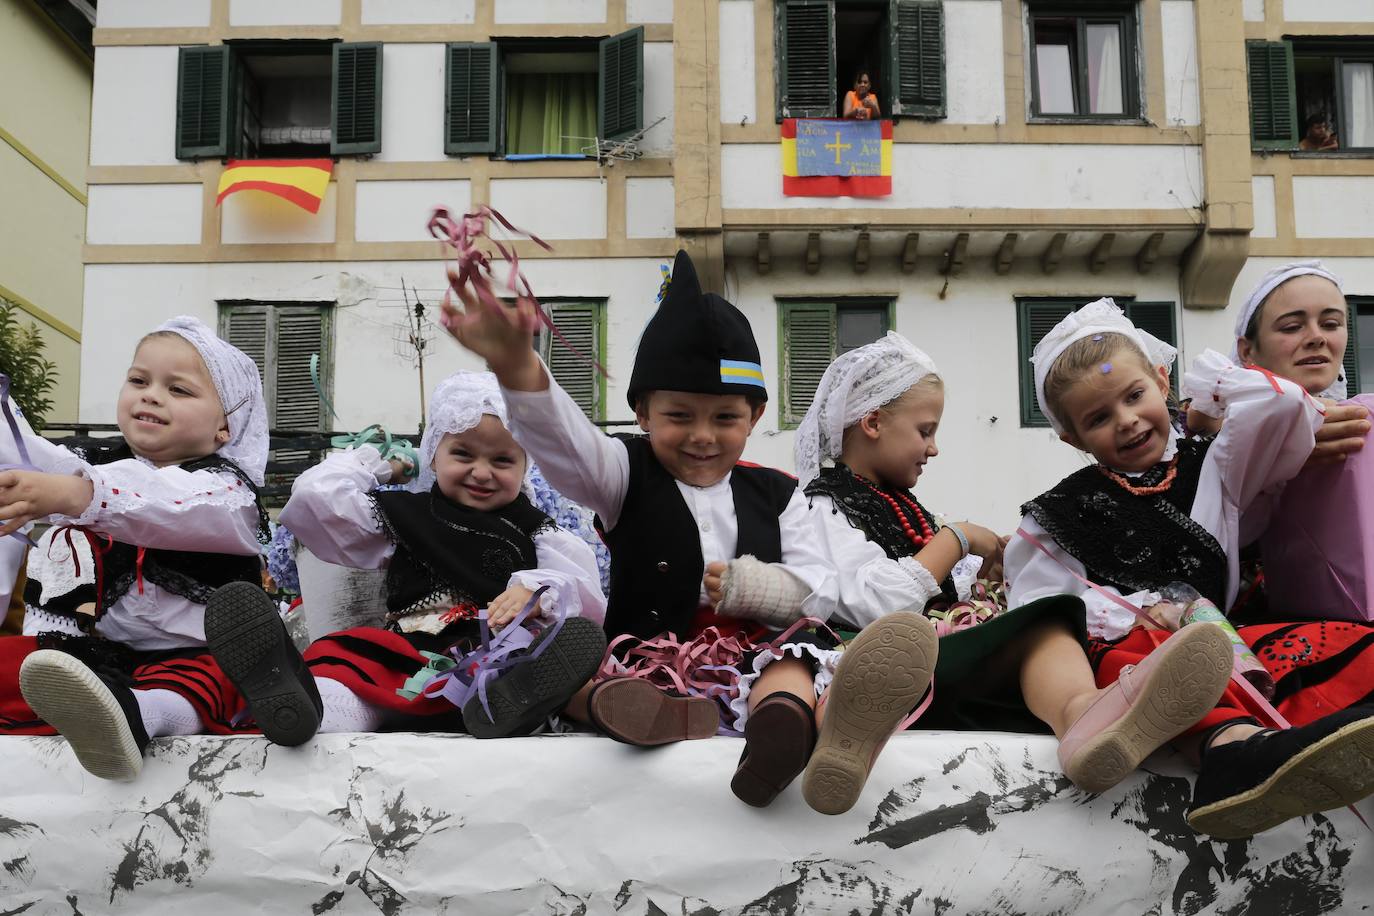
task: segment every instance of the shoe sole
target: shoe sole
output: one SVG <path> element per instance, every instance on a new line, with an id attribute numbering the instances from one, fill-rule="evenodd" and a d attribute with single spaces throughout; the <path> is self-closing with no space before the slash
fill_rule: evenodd
<path id="1" fill-rule="evenodd" d="M 1308 747 L 1283 764 L 1273 775 L 1253 789 L 1198 809 L 1187 816 L 1188 823 L 1196 832 L 1220 839 L 1243 839 L 1272 828 L 1292 818 L 1351 805 L 1374 793 L 1374 718 L 1367 718 L 1350 724 Z"/>
<path id="2" fill-rule="evenodd" d="M 1077 788 L 1101 794 L 1121 782 L 1155 751 L 1193 725 L 1215 707 L 1229 683 L 1235 654 L 1231 643 L 1219 626 L 1196 627 L 1178 638 L 1140 686 L 1135 704 L 1112 726 L 1084 743 L 1063 770 Z"/>
<path id="3" fill-rule="evenodd" d="M 311 697 L 295 672 L 294 647 L 272 602 L 259 587 L 243 582 L 234 582 L 217 589 L 207 604 L 205 615 L 206 640 L 210 653 L 243 697 L 262 734 L 277 745 L 298 746 L 310 740 L 319 728 L 320 716 Z"/>
<path id="4" fill-rule="evenodd" d="M 519 665 L 490 684 L 486 692 L 490 717 L 476 695 L 464 705 L 463 720 L 468 732 L 478 738 L 498 738 L 529 734 L 551 715 L 561 709 L 576 692 L 593 677 L 607 648 L 604 631 L 592 621 L 579 617 L 566 619 L 552 641 L 535 660 Z"/>
<path id="5" fill-rule="evenodd" d="M 765 698 L 749 716 L 745 724 L 746 756 L 731 781 L 732 792 L 742 801 L 754 807 L 766 807 L 805 769 L 815 745 L 814 712 L 810 716 L 799 706 L 787 698 L 772 702 Z"/>
<path id="6" fill-rule="evenodd" d="M 90 668 L 69 654 L 51 650 L 39 650 L 25 658 L 20 671 L 20 686 L 24 699 L 40 718 L 56 729 L 66 739 L 81 765 L 89 772 L 103 779 L 127 781 L 135 779 L 142 771 L 143 757 L 121 706 L 111 691 Z"/>
<path id="7" fill-rule="evenodd" d="M 593 724 L 609 737 L 626 744 L 642 747 L 654 747 L 681 741 L 710 738 L 718 733 L 720 720 L 717 703 L 704 697 L 673 697 L 643 679 L 626 678 L 597 688 L 588 705 Z"/>
<path id="8" fill-rule="evenodd" d="M 938 641 L 933 627 L 925 616 L 906 611 L 887 615 L 863 630 L 842 653 L 832 682 L 819 737 L 803 777 L 803 795 L 810 807 L 821 813 L 835 815 L 848 811 L 857 801 L 867 781 L 877 751 L 922 698 L 930 684 L 938 651 Z"/>

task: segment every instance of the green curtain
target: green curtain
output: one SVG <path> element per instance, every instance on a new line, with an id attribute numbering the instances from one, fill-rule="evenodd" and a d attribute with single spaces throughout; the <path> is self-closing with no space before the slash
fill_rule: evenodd
<path id="1" fill-rule="evenodd" d="M 511 154 L 575 154 L 594 142 L 590 139 L 563 139 L 595 137 L 597 127 L 597 73 L 558 74 L 529 73 L 525 74 L 507 74 L 507 122 L 506 153 Z"/>

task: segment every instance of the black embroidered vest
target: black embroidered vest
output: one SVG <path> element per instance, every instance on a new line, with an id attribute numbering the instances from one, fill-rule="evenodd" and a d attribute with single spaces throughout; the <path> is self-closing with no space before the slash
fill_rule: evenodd
<path id="1" fill-rule="evenodd" d="M 837 512 L 842 513 L 850 524 L 878 546 L 893 560 L 914 556 L 918 549 L 907 536 L 891 505 L 842 463 L 825 469 L 805 487 L 805 496 L 824 495 L 830 497 Z M 915 505 L 933 532 L 939 528 L 933 515 L 908 491 L 888 492 L 902 509 L 907 509 L 903 496 Z M 940 584 L 941 595 L 935 600 L 952 603 L 959 601 L 952 577 L 947 576 Z M 910 518 L 911 528 L 919 530 L 919 521 Z"/>
<path id="2" fill-rule="evenodd" d="M 460 505 L 446 498 L 435 485 L 429 492 L 383 491 L 372 494 L 376 515 L 396 549 L 386 575 L 388 612 L 394 617 L 437 599 L 484 607 L 505 590 L 512 572 L 537 566 L 534 535 L 542 529 L 554 527 L 554 521 L 536 508 L 522 492 L 510 505 L 488 512 Z"/>
<path id="3" fill-rule="evenodd" d="M 610 594 L 605 628 L 610 639 L 626 633 L 646 639 L 668 631 L 687 638 L 699 601 L 705 567 L 697 524 L 674 479 L 654 457 L 647 437 L 625 438 L 629 461 L 628 487 L 617 526 L 602 535 L 611 552 Z M 731 472 L 730 481 L 737 522 L 736 556 L 751 555 L 764 562 L 781 562 L 782 554 L 779 520 L 797 486 L 794 478 L 772 468 L 738 465 Z"/>
<path id="4" fill-rule="evenodd" d="M 233 581 L 259 583 L 261 579 L 261 559 L 257 556 L 151 548 L 145 549 L 140 563 L 139 546 L 116 541 L 109 545 L 95 534 L 88 534 L 93 551 L 98 557 L 100 589 L 98 596 L 94 586 L 82 586 L 64 595 L 54 597 L 45 605 L 40 605 L 41 583 L 29 582 L 25 589 L 25 601 L 51 613 L 71 615 L 80 604 L 97 601 L 97 618 L 127 593 L 140 578 L 194 603 L 205 604 L 216 589 Z M 270 535 L 267 516 L 255 485 L 236 464 L 217 454 L 179 465 L 187 472 L 203 470 L 232 474 L 254 494 L 259 520 L 257 538 L 265 544 Z M 101 440 L 76 450 L 89 464 L 97 466 L 135 457 L 123 440 Z"/>
<path id="5" fill-rule="evenodd" d="M 1179 439 L 1177 476 L 1168 491 L 1152 495 L 1133 495 L 1094 465 L 1078 470 L 1050 490 L 1025 504 L 1021 511 L 1035 519 L 1066 551 L 1085 565 L 1088 577 L 1097 584 L 1112 586 L 1125 593 L 1141 590 L 1156 590 L 1172 582 L 1186 582 L 1219 607 L 1225 607 L 1229 566 L 1224 550 L 1213 535 L 1189 517 L 1210 440 Z M 1169 465 L 1160 463 L 1132 481 L 1132 486 L 1149 487 L 1162 483 Z"/>

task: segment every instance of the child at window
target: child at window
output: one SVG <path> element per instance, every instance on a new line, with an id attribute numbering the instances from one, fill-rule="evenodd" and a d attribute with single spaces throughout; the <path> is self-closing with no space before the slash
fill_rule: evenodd
<path id="1" fill-rule="evenodd" d="M 311 676 L 305 689 L 318 690 L 324 704 L 320 732 L 375 731 L 390 727 L 467 731 L 481 738 L 528 734 L 559 709 L 594 673 L 606 646 L 600 626 L 605 606 L 592 548 L 534 507 L 526 491 L 530 461 L 506 428 L 506 410 L 490 373 L 460 372 L 442 381 L 433 393 L 419 457 L 419 472 L 406 491 L 378 491 L 378 486 L 414 473 L 397 458 L 386 460 L 370 445 L 334 453 L 298 478 L 280 520 L 318 558 L 341 566 L 387 570 L 385 626 L 354 628 L 315 640 L 305 654 Z M 233 595 L 217 595 L 205 618 L 212 651 L 243 692 L 251 712 L 268 736 L 281 698 L 302 692 L 296 673 L 277 662 L 284 634 L 268 597 L 258 588 L 245 588 Z M 531 657 L 488 683 L 485 704 L 474 694 L 460 713 L 444 696 L 407 698 L 397 690 L 428 664 L 421 651 L 441 655 L 456 645 L 470 651 L 480 640 L 479 610 L 498 633 L 513 621 L 543 587 L 529 622 L 544 625 L 526 651 Z"/>
<path id="2" fill-rule="evenodd" d="M 869 73 L 861 69 L 855 75 L 853 89 L 846 92 L 842 114 L 845 119 L 870 120 L 881 118 L 880 106 L 872 89 Z"/>
<path id="3" fill-rule="evenodd" d="M 903 337 L 890 331 L 885 338 L 841 355 L 827 368 L 795 440 L 797 470 L 810 504 L 819 541 L 841 574 L 836 617 L 857 629 L 902 609 L 924 610 L 930 603 L 967 600 L 974 577 L 999 578 L 1004 540 L 987 528 L 967 522 L 940 525 L 911 492 L 929 461 L 939 454 L 935 441 L 944 408 L 944 385 L 932 360 Z M 1180 632 L 1122 681 L 1098 689 L 1080 642 L 1083 606 L 1077 598 L 1055 594 L 966 629 L 946 631 L 939 644 L 945 677 L 937 666 L 939 713 L 933 727 L 983 728 L 996 723 L 980 719 L 975 707 L 958 708 L 965 697 L 988 696 L 1007 677 L 1018 678 L 1025 704 L 1060 737 L 1059 760 L 1066 775 L 1080 788 L 1101 793 L 1124 778 L 1150 753 L 1194 723 L 1213 707 L 1226 685 L 1231 667 L 1231 648 L 1219 628 L 1197 625 Z M 845 652 L 825 705 L 820 740 L 804 777 L 803 792 L 811 806 L 827 814 L 849 810 L 861 791 L 872 759 L 855 747 L 854 734 L 868 734 L 865 696 L 853 686 L 863 681 L 862 658 Z M 883 738 L 898 722 L 883 721 Z"/>
<path id="4" fill-rule="evenodd" d="M 1236 595 L 1241 513 L 1256 499 L 1296 474 L 1311 452 L 1322 409 L 1298 385 L 1251 370 L 1189 372 L 1183 386 L 1225 413 L 1225 424 L 1215 440 L 1182 440 L 1172 428 L 1166 401 L 1174 349 L 1133 326 L 1110 300 L 1099 300 L 1066 317 L 1038 344 L 1032 358 L 1039 404 L 1061 439 L 1097 459 L 1025 505 L 1021 528 L 1045 548 L 1024 537 L 1011 542 L 1005 558 L 1013 608 L 1050 594 L 1081 594 L 1088 608 L 1089 653 L 1100 685 L 1117 679 L 1164 639 L 1161 630 L 1137 625 L 1135 614 L 1116 604 L 1111 594 L 1147 611 L 1157 623 L 1166 617 L 1159 590 L 1175 582 L 1185 583 L 1220 608 L 1230 607 Z M 1226 839 L 1252 835 L 1295 816 L 1339 807 L 1374 793 L 1374 718 L 1369 707 L 1353 707 L 1281 732 L 1262 729 L 1230 687 L 1217 707 L 1188 731 L 1200 746 L 1201 764 L 1187 820 L 1197 831 Z M 1103 593 L 1083 586 L 1080 577 L 1098 584 Z M 1213 355 L 1204 354 L 1199 367 L 1206 370 Z"/>
<path id="5" fill-rule="evenodd" d="M 258 498 L 268 452 L 267 418 L 258 368 L 251 359 L 192 317 L 168 320 L 139 342 L 117 399 L 116 420 L 123 437 L 80 457 L 32 435 L 23 441 L 35 469 L 0 472 L 0 533 L 8 534 L 37 519 L 55 524 L 32 554 L 24 637 L 0 641 L 0 729 L 13 734 L 63 734 L 85 769 L 104 779 L 131 779 L 140 772 L 149 737 L 207 732 L 224 734 L 239 730 L 230 720 L 238 694 L 205 648 L 204 609 L 214 590 L 230 582 L 259 582 L 261 544 L 267 537 L 267 520 Z M 19 464 L 17 444 L 6 444 L 3 460 Z M 306 719 L 318 715 L 307 703 Z M 82 611 L 93 603 L 93 618 Z"/>
<path id="6" fill-rule="evenodd" d="M 1320 151 L 1338 149 L 1339 145 L 1336 135 L 1332 129 L 1328 115 L 1325 111 L 1318 111 L 1307 117 L 1304 121 L 1303 135 L 1298 144 L 1300 149 Z"/>

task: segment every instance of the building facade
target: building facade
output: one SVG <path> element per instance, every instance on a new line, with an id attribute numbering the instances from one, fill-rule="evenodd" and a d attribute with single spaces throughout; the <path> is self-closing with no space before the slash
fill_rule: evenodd
<path id="1" fill-rule="evenodd" d="M 86 218 L 86 171 L 93 62 L 88 51 L 60 29 L 37 2 L 5 0 L 0 3 L 0 188 L 5 204 L 5 217 L 0 223 L 0 296 L 18 306 L 20 321 L 37 326 L 45 343 L 45 356 L 57 365 L 57 384 L 48 397 L 54 402 L 48 420 L 75 420 L 78 405 L 83 293 L 82 245 Z"/>
<path id="2" fill-rule="evenodd" d="M 1362 152 L 1367 54 L 1360 36 L 1374 36 L 1374 6 L 1355 0 L 1106 0 L 1089 4 L 1010 0 L 441 0 L 107 0 L 99 6 L 85 278 L 84 350 L 81 419 L 111 420 L 118 377 L 137 338 L 160 319 L 184 311 L 217 323 L 262 363 L 277 426 L 415 429 L 421 416 L 415 336 L 424 343 L 426 383 L 473 361 L 413 314 L 417 299 L 432 311 L 445 285 L 441 249 L 426 233 L 431 208 L 489 204 L 554 247 L 516 243 L 527 278 L 562 329 L 610 370 L 604 380 L 557 345 L 546 350 L 557 374 L 596 419 L 628 420 L 624 394 L 640 330 L 652 313 L 661 270 L 679 246 L 753 321 L 772 398 L 745 457 L 790 469 L 793 429 L 824 366 L 836 353 L 894 328 L 934 355 L 948 382 L 941 458 L 930 466 L 920 491 L 936 509 L 1006 529 L 1020 503 L 1083 461 L 1043 424 L 1028 389 L 1025 357 L 1037 336 L 1073 306 L 1109 294 L 1190 357 L 1205 347 L 1229 347 L 1233 311 L 1259 273 L 1284 258 L 1321 255 L 1348 281 L 1358 317 L 1374 287 L 1374 161 Z M 883 116 L 892 118 L 891 194 L 874 198 L 785 196 L 780 126 L 785 117 L 834 117 L 856 69 L 868 71 Z M 333 157 L 331 185 L 317 215 L 257 191 L 215 200 L 225 158 Z M 1297 128 L 1320 104 L 1345 142 L 1336 150 L 1300 151 Z M 339 413 L 332 419 L 311 384 L 309 354 L 321 354 L 319 382 Z M 1250 91 L 1262 94 L 1255 133 Z"/>

